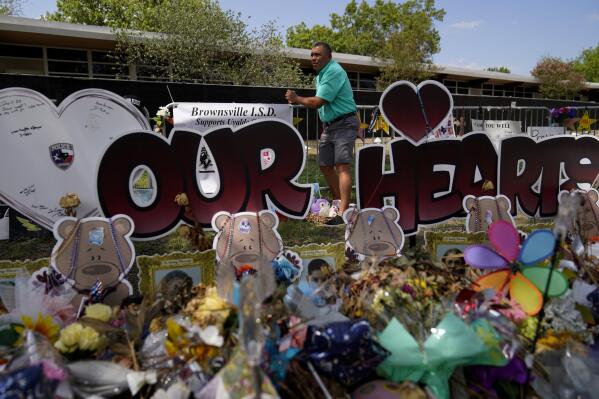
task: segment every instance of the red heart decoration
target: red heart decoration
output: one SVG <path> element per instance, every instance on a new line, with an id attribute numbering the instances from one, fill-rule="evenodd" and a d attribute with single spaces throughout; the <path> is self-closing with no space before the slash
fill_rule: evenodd
<path id="1" fill-rule="evenodd" d="M 427 137 L 428 133 L 434 131 L 450 116 L 453 106 L 453 99 L 447 88 L 438 82 L 429 80 L 421 83 L 417 86 L 407 81 L 398 81 L 389 86 L 382 94 L 379 107 L 384 117 L 390 125 L 412 143 L 417 144 Z"/>

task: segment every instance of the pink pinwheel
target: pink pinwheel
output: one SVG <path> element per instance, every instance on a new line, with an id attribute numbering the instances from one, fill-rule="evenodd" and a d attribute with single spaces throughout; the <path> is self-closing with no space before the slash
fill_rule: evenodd
<path id="1" fill-rule="evenodd" d="M 465 249 L 464 256 L 466 263 L 473 267 L 484 269 L 501 269 L 484 275 L 475 282 L 473 289 L 478 290 L 492 288 L 499 292 L 503 292 L 509 286 L 509 296 L 519 304 L 528 315 L 536 315 L 543 306 L 543 297 L 541 290 L 545 289 L 547 280 L 552 272 L 551 283 L 547 296 L 560 296 L 568 287 L 568 283 L 564 276 L 556 270 L 552 271 L 547 267 L 531 266 L 550 257 L 554 253 L 555 243 L 555 237 L 550 230 L 538 230 L 530 234 L 520 248 L 520 238 L 517 231 L 512 224 L 505 221 L 496 221 L 489 226 L 488 236 L 493 249 L 483 245 L 471 245 Z"/>

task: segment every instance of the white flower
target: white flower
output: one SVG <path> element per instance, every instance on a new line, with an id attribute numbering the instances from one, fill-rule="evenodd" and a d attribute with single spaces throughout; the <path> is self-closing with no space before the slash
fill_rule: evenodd
<path id="1" fill-rule="evenodd" d="M 219 347 L 223 345 L 224 341 L 224 337 L 220 336 L 219 329 L 215 326 L 211 325 L 200 331 L 200 336 L 203 341 L 208 345 Z"/>
<path id="2" fill-rule="evenodd" d="M 170 113 L 167 107 L 159 107 L 159 109 L 156 114 L 158 116 L 166 118 L 170 116 Z"/>
<path id="3" fill-rule="evenodd" d="M 200 327 L 195 325 L 188 329 L 191 334 L 198 335 L 205 344 L 210 346 L 221 347 L 224 343 L 224 338 L 220 335 L 218 327 L 211 325 L 203 329 Z"/>
<path id="4" fill-rule="evenodd" d="M 177 382 L 169 387 L 167 391 L 161 388 L 157 390 L 151 399 L 168 399 L 187 398 L 191 392 L 189 388 L 181 382 Z"/>
<path id="5" fill-rule="evenodd" d="M 139 391 L 146 383 L 151 385 L 156 384 L 157 380 L 157 375 L 155 370 L 144 372 L 137 372 L 133 371 L 127 374 L 126 378 L 130 390 L 132 395 L 135 396 Z"/>

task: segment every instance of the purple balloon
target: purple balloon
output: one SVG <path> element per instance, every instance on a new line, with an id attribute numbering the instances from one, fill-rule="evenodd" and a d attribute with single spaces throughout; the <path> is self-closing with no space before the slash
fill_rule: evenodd
<path id="1" fill-rule="evenodd" d="M 508 266 L 508 262 L 501 256 L 489 248 L 483 245 L 472 245 L 465 248 L 464 255 L 465 262 L 470 266 L 483 269 L 493 269 L 504 268 Z"/>

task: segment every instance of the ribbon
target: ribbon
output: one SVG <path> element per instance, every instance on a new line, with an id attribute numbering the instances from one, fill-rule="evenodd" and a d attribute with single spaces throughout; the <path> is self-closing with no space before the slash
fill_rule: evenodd
<path id="1" fill-rule="evenodd" d="M 453 313 L 448 313 L 436 328 L 431 328 L 431 334 L 424 343 L 422 352 L 419 345 L 413 337 L 397 319 L 393 318 L 384 330 L 378 336 L 380 344 L 392 354 L 377 367 L 377 373 L 382 377 L 397 382 L 408 380 L 426 384 L 435 396 L 440 399 L 448 399 L 450 395 L 448 380 L 456 367 L 475 364 L 504 366 L 507 362 L 507 358 L 498 355 L 502 352 L 496 347 L 491 346 L 497 339 L 497 334 L 491 326 L 483 321 L 475 326 L 467 325 Z"/>
<path id="2" fill-rule="evenodd" d="M 152 371 L 141 372 L 133 371 L 127 374 L 126 379 L 132 396 L 136 395 L 144 385 L 148 384 L 152 385 L 157 382 L 157 376 L 156 371 L 152 370 Z"/>
<path id="3" fill-rule="evenodd" d="M 289 320 L 289 324 L 290 328 L 288 333 L 280 339 L 279 350 L 281 352 L 285 352 L 292 348 L 298 349 L 302 349 L 306 340 L 308 331 L 308 326 L 302 322 L 300 318 L 292 315 Z"/>
<path id="4" fill-rule="evenodd" d="M 102 303 L 102 302 L 105 297 L 107 293 L 107 291 L 103 286 L 103 285 L 101 281 L 97 280 L 92 287 L 90 291 L 89 298 L 89 300 L 91 304 L 98 303 Z"/>

